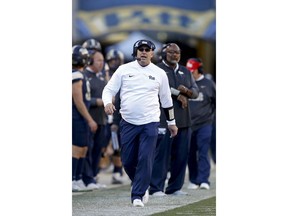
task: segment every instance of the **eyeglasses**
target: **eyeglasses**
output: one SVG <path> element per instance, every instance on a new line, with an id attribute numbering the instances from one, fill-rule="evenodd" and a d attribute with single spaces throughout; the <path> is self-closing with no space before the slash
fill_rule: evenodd
<path id="1" fill-rule="evenodd" d="M 172 55 L 175 54 L 180 54 L 180 51 L 167 51 L 167 53 Z"/>
<path id="2" fill-rule="evenodd" d="M 143 52 L 145 49 L 145 52 L 150 52 L 151 49 L 147 48 L 143 49 L 145 48 L 141 48 L 137 49 L 141 52 Z"/>

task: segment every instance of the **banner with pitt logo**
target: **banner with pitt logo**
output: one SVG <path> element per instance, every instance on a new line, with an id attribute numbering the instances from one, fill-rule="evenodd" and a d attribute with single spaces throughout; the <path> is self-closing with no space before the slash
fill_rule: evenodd
<path id="1" fill-rule="evenodd" d="M 180 35 L 188 37 L 205 38 L 208 31 L 210 39 L 215 40 L 215 36 L 216 30 L 211 28 L 215 28 L 215 20 L 216 14 L 214 1 L 208 0 L 191 0 L 165 1 L 161 0 L 156 2 L 149 0 L 144 1 L 142 0 L 134 1 L 130 0 L 114 1 L 113 0 L 105 1 L 98 0 L 93 2 L 88 0 L 79 1 L 79 7 L 77 12 L 78 34 L 84 37 L 91 37 L 102 38 L 108 40 L 114 38 L 111 36 L 117 34 L 121 41 L 121 34 L 129 33 L 135 31 L 149 32 L 156 35 L 159 40 L 166 40 L 169 35 Z"/>

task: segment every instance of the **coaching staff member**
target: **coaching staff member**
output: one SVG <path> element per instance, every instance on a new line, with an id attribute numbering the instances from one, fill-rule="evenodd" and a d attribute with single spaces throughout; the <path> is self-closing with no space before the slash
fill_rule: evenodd
<path id="1" fill-rule="evenodd" d="M 150 40 L 137 40 L 133 46 L 133 51 L 132 55 L 137 60 L 122 65 L 117 69 L 104 89 L 102 96 L 106 113 L 111 115 L 115 111 L 115 107 L 112 102 L 112 98 L 120 89 L 120 111 L 122 118 L 120 125 L 120 136 L 122 145 L 121 150 L 121 156 L 124 168 L 132 182 L 131 199 L 133 206 L 143 207 L 148 200 L 148 189 L 150 181 L 158 132 L 158 127 L 160 119 L 160 107 L 159 98 L 161 105 L 164 109 L 168 123 L 168 128 L 173 138 L 176 135 L 178 130 L 175 123 L 173 106 L 168 79 L 165 71 L 161 69 L 151 62 L 155 46 Z"/>
<path id="2" fill-rule="evenodd" d="M 162 48 L 162 62 L 156 65 L 165 71 L 169 81 L 169 85 L 171 88 L 171 92 L 174 106 L 176 123 L 178 130 L 177 136 L 172 139 L 166 139 L 170 137 L 169 131 L 165 134 L 163 142 L 159 142 L 156 149 L 155 160 L 153 166 L 153 170 L 149 192 L 154 196 L 159 196 L 167 194 L 180 195 L 186 195 L 187 193 L 181 190 L 184 183 L 191 135 L 191 125 L 192 125 L 188 99 L 191 98 L 198 98 L 199 90 L 191 73 L 185 66 L 179 64 L 181 56 L 181 51 L 179 47 L 176 43 L 169 43 Z M 170 177 L 164 194 L 164 189 L 166 177 L 169 170 L 172 176 Z"/>

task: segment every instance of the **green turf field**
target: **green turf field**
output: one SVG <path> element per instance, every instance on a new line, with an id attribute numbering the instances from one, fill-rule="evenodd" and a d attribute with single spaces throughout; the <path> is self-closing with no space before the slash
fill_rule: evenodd
<path id="1" fill-rule="evenodd" d="M 212 197 L 208 199 L 207 199 L 197 202 L 181 207 L 177 208 L 167 211 L 159 213 L 153 214 L 153 216 L 165 216 L 184 215 L 203 216 L 216 216 L 216 197 Z"/>

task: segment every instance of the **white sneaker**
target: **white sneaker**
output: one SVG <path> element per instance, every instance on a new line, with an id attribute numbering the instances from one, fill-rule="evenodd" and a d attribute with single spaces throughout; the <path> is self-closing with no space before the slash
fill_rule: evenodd
<path id="1" fill-rule="evenodd" d="M 73 181 L 72 182 L 72 192 L 76 192 L 80 191 L 80 187 L 77 185 L 75 180 Z"/>
<path id="2" fill-rule="evenodd" d="M 154 193 L 150 196 L 160 197 L 165 196 L 167 196 L 167 194 L 165 194 L 165 193 L 161 191 L 158 191 Z"/>
<path id="3" fill-rule="evenodd" d="M 200 189 L 204 189 L 209 190 L 210 188 L 209 184 L 207 183 L 201 183 L 200 185 Z"/>
<path id="4" fill-rule="evenodd" d="M 136 207 L 144 207 L 144 206 L 143 202 L 139 199 L 134 199 L 133 202 L 133 206 Z"/>
<path id="5" fill-rule="evenodd" d="M 120 173 L 113 173 L 112 176 L 112 184 L 123 184 L 123 178 Z"/>
<path id="6" fill-rule="evenodd" d="M 86 188 L 93 190 L 97 189 L 101 189 L 100 188 L 97 184 L 93 183 L 91 183 L 87 185 Z"/>
<path id="7" fill-rule="evenodd" d="M 170 195 L 176 195 L 177 196 L 181 195 L 185 195 L 189 194 L 180 190 L 179 190 L 177 191 L 176 191 Z"/>
<path id="8" fill-rule="evenodd" d="M 142 198 L 144 204 L 146 204 L 148 202 L 149 198 L 149 195 L 148 188 L 145 192 L 144 196 Z"/>
<path id="9" fill-rule="evenodd" d="M 79 191 L 91 191 L 92 189 L 87 188 L 84 183 L 82 179 L 78 180 L 74 183 L 80 188 Z"/>
<path id="10" fill-rule="evenodd" d="M 187 189 L 193 189 L 194 190 L 199 188 L 199 185 L 195 184 L 190 182 L 188 185 Z"/>

